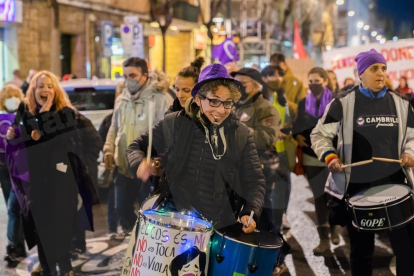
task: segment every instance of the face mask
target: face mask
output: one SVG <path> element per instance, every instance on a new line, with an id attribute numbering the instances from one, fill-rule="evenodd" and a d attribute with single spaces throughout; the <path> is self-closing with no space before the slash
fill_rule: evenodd
<path id="1" fill-rule="evenodd" d="M 309 84 L 309 88 L 314 96 L 318 96 L 322 94 L 324 92 L 324 88 L 322 84 Z"/>
<path id="2" fill-rule="evenodd" d="M 281 84 L 283 84 L 278 80 L 274 81 L 269 81 L 268 80 L 267 85 L 274 90 L 276 90 L 280 88 L 281 88 Z"/>
<path id="3" fill-rule="evenodd" d="M 8 112 L 13 112 L 17 110 L 19 105 L 21 102 L 21 100 L 16 97 L 12 97 L 5 100 L 5 106 Z"/>
<path id="4" fill-rule="evenodd" d="M 137 93 L 142 87 L 142 86 L 139 82 L 140 80 L 130 79 L 126 81 L 126 86 L 129 92 L 133 95 Z"/>

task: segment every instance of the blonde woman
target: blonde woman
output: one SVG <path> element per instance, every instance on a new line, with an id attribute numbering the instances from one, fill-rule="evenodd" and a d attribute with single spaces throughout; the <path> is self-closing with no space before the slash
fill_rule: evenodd
<path id="1" fill-rule="evenodd" d="M 3 152 L 0 152 L 0 181 L 8 212 L 7 236 L 8 240 L 8 244 L 6 247 L 6 255 L 4 259 L 9 263 L 17 262 L 22 258 L 26 256 L 23 233 L 19 202 L 13 189 L 8 168 L 6 162 L 5 154 L 4 150 L 6 145 L 3 142 L 2 147 Z M 24 96 L 21 89 L 16 85 L 9 83 L 4 86 L 0 93 L 0 114 L 14 114 L 16 111 L 19 105 L 23 100 Z M 13 120 L 13 115 L 0 115 L 1 116 L 7 116 L 1 121 Z"/>
<path id="2" fill-rule="evenodd" d="M 8 128 L 7 139 L 19 139 L 25 144 L 29 173 L 29 182 L 25 187 L 25 192 L 28 199 L 30 211 L 29 221 L 35 226 L 36 240 L 39 258 L 42 269 L 42 275 L 57 275 L 56 265 L 60 268 L 60 275 L 73 275 L 70 259 L 70 253 L 71 237 L 73 232 L 78 203 L 78 190 L 72 168 L 71 154 L 73 150 L 73 142 L 75 131 L 76 121 L 74 109 L 71 105 L 67 95 L 59 85 L 56 76 L 47 71 L 41 71 L 34 76 L 30 83 L 25 101 L 19 107 L 15 123 L 19 130 L 20 134 L 13 128 Z"/>

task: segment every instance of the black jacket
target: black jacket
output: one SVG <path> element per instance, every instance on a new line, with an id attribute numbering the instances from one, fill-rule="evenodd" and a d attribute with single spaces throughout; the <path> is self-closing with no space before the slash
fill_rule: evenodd
<path id="1" fill-rule="evenodd" d="M 293 124 L 293 130 L 292 128 L 293 136 L 295 137 L 300 134 L 306 138 L 306 143 L 310 146 L 301 148 L 305 154 L 318 158 L 314 152 L 311 147 L 311 143 L 310 134 L 317 124 L 320 118 L 316 118 L 308 114 L 305 109 L 306 99 L 307 98 L 303 98 L 298 104 L 297 115 L 295 120 Z"/>
<path id="2" fill-rule="evenodd" d="M 251 211 L 254 211 L 256 222 L 260 216 L 264 201 L 265 181 L 253 139 L 246 126 L 238 121 L 235 116 L 230 115 L 228 119 L 223 123 L 227 145 L 227 150 L 223 158 L 214 162 L 219 162 L 215 170 L 210 172 L 214 177 L 214 183 L 207 183 L 203 181 L 195 182 L 175 183 L 183 180 L 183 176 L 193 172 L 186 172 L 185 168 L 190 156 L 194 155 L 192 144 L 199 141 L 193 141 L 194 134 L 197 129 L 197 120 L 188 116 L 185 111 L 167 115 L 165 119 L 160 121 L 153 129 L 153 139 L 152 156 L 158 156 L 162 158 L 163 166 L 166 170 L 167 179 L 170 186 L 178 185 L 185 186 L 187 191 L 194 190 L 193 186 L 197 185 L 196 194 L 190 194 L 204 202 L 214 202 L 217 210 L 199 210 L 204 217 L 213 221 L 218 228 L 236 223 L 235 216 L 249 215 Z M 127 159 L 134 174 L 139 164 L 146 155 L 148 144 L 148 132 L 134 141 L 127 150 Z M 174 123 L 174 132 L 171 147 L 167 147 L 164 138 L 163 125 L 168 116 L 177 116 Z M 244 204 L 243 212 L 239 213 L 242 204 Z M 234 210 L 229 210 L 229 200 L 231 206 Z M 197 191 L 211 191 L 201 193 Z M 206 140 L 204 136 L 202 143 Z M 228 216 L 231 211 L 232 216 Z"/>
<path id="3" fill-rule="evenodd" d="M 166 112 L 165 115 L 175 112 L 180 111 L 185 109 L 182 107 L 180 102 L 178 98 L 175 98 L 172 105 L 169 108 Z"/>

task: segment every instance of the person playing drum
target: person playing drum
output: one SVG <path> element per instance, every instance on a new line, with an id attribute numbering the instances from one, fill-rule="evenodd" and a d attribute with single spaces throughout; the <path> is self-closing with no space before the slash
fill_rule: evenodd
<path id="1" fill-rule="evenodd" d="M 372 268 L 375 232 L 369 231 L 358 231 L 353 227 L 350 217 L 346 212 L 344 201 L 362 190 L 385 184 L 397 184 L 410 185 L 412 190 L 414 177 L 412 169 L 414 165 L 414 114 L 409 102 L 385 85 L 387 66 L 385 58 L 373 48 L 369 51 L 360 53 L 356 58 L 358 73 L 361 83 L 351 90 L 338 95 L 326 108 L 324 114 L 311 134 L 312 148 L 320 159 L 326 162 L 331 173 L 325 190 L 334 197 L 336 203 L 332 209 L 332 216 L 338 224 L 347 225 L 351 246 L 350 254 L 352 275 L 360 275 L 367 276 L 372 275 Z M 413 275 L 414 269 L 414 223 L 412 222 L 388 232 L 389 239 L 396 258 L 397 275 Z M 371 159 L 375 157 L 402 160 L 398 163 L 374 162 L 361 166 L 343 168 L 343 164 L 350 164 Z M 336 135 L 339 139 L 335 149 L 332 141 Z"/>
<path id="2" fill-rule="evenodd" d="M 235 224 L 238 217 L 244 226 L 242 231 L 249 233 L 254 231 L 263 206 L 265 189 L 265 181 L 252 135 L 247 127 L 231 112 L 235 102 L 239 100 L 241 84 L 229 76 L 224 66 L 217 64 L 213 64 L 206 67 L 200 74 L 199 82 L 192 90 L 192 99 L 187 101 L 185 110 L 169 114 L 152 129 L 153 135 L 153 144 L 151 150 L 151 157 L 160 157 L 162 166 L 165 170 L 170 192 L 177 208 L 195 211 L 214 224 L 216 229 Z M 149 132 L 137 138 L 128 148 L 127 157 L 132 171 L 141 179 L 148 179 L 151 173 L 151 166 L 144 158 L 147 154 L 149 142 Z M 249 218 L 253 211 L 253 218 Z"/>

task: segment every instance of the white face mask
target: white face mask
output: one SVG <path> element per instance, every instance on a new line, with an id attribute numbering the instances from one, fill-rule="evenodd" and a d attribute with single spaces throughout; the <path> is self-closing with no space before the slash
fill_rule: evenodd
<path id="1" fill-rule="evenodd" d="M 16 97 L 12 97 L 5 100 L 5 106 L 7 110 L 7 111 L 11 112 L 15 112 L 18 108 L 18 107 L 21 102 L 22 101 L 18 98 Z"/>

